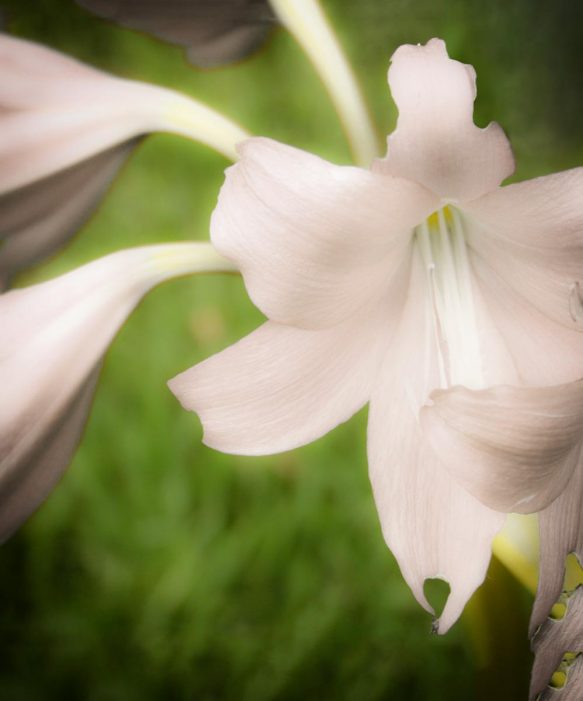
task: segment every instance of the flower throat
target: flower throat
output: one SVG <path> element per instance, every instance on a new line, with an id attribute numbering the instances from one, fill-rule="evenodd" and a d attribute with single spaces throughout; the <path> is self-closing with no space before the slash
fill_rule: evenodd
<path id="1" fill-rule="evenodd" d="M 416 227 L 414 239 L 424 265 L 430 292 L 430 316 L 438 352 L 441 384 L 444 388 L 458 384 L 477 389 L 484 386 L 479 336 L 472 288 L 470 267 L 462 217 L 454 207 L 448 205 L 430 215 L 422 224 Z"/>

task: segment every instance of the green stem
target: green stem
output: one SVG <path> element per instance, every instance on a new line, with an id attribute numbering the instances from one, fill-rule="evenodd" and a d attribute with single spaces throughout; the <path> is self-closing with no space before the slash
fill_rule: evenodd
<path id="1" fill-rule="evenodd" d="M 376 133 L 355 77 L 347 60 L 333 32 L 316 0 L 270 0 L 272 7 L 283 24 L 295 38 L 306 53 L 327 89 L 345 130 L 355 161 L 360 165 L 368 167 L 373 159 L 379 155 L 379 145 Z"/>

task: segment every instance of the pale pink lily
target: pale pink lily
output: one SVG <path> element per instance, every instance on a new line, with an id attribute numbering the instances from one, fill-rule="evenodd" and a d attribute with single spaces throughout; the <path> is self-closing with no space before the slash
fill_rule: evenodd
<path id="1" fill-rule="evenodd" d="M 169 385 L 185 407 L 200 414 L 206 444 L 226 452 L 255 455 L 287 450 L 319 438 L 369 402 L 368 450 L 370 475 L 384 536 L 418 602 L 431 611 L 422 588 L 427 577 L 447 579 L 452 589 L 437 628 L 445 633 L 486 574 L 492 541 L 509 512 L 540 512 L 542 551 L 540 584 L 532 629 L 539 625 L 560 593 L 565 555 L 572 548 L 581 553 L 583 402 L 583 310 L 579 288 L 583 267 L 583 168 L 500 188 L 515 167 L 509 143 L 497 123 L 481 129 L 473 125 L 474 69 L 449 58 L 443 41 L 433 39 L 425 46 L 402 46 L 393 56 L 388 80 L 400 113 L 396 129 L 390 137 L 388 157 L 374 162 L 371 170 L 333 165 L 302 151 L 265 139 L 251 139 L 240 146 L 241 161 L 229 169 L 211 224 L 211 238 L 217 250 L 240 268 L 252 300 L 269 318 L 265 324 L 233 346 L 174 378 Z"/>
<path id="2" fill-rule="evenodd" d="M 0 540 L 4 541 L 43 501 L 67 467 L 78 443 L 88 414 L 102 356 L 120 327 L 144 295 L 159 282 L 185 274 L 231 270 L 232 266 L 218 255 L 208 243 L 177 243 L 131 249 L 111 254 L 53 280 L 25 288 L 10 291 L 0 295 Z"/>
<path id="3" fill-rule="evenodd" d="M 162 87 L 113 77 L 40 45 L 0 34 L 0 288 L 6 287 L 11 277 L 21 269 L 42 259 L 59 247 L 78 230 L 96 206 L 121 165 L 143 135 L 157 131 L 172 132 L 203 142 L 230 158 L 236 157 L 234 144 L 247 135 L 240 127 L 211 109 L 188 97 Z"/>

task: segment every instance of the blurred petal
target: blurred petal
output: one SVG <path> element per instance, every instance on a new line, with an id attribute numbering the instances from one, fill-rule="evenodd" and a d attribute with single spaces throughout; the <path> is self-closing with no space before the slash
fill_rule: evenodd
<path id="1" fill-rule="evenodd" d="M 265 39 L 275 20 L 273 13 L 267 0 L 77 0 L 78 4 L 104 18 L 114 21 L 123 26 L 143 31 L 170 42 L 187 48 L 190 61 L 196 66 L 211 67 L 239 60 L 255 50 Z"/>
<path id="2" fill-rule="evenodd" d="M 257 455 L 285 451 L 313 441 L 348 419 L 368 401 L 383 353 L 399 317 L 407 284 L 403 279 L 390 298 L 375 308 L 369 308 L 362 314 L 330 329 L 312 331 L 285 326 L 270 321 L 232 346 L 175 377 L 169 385 L 184 407 L 199 414 L 204 428 L 204 442 L 213 448 L 230 453 Z"/>
<path id="3" fill-rule="evenodd" d="M 7 287 L 13 275 L 46 257 L 66 243 L 82 226 L 91 215 L 123 163 L 136 145 L 136 141 L 131 141 L 108 150 L 76 165 L 31 184 L 0 196 L 0 289 Z"/>
<path id="4" fill-rule="evenodd" d="M 273 321 L 306 328 L 324 328 L 340 323 L 386 292 L 394 271 L 406 261 L 410 250 L 412 229 L 439 204 L 435 197 L 416 184 L 351 167 L 334 165 L 310 154 L 265 138 L 248 140 L 240 145 L 241 161 L 228 171 L 211 224 L 211 238 L 217 249 L 226 257 L 235 261 L 242 273 L 251 299 Z"/>
<path id="5" fill-rule="evenodd" d="M 485 129 L 478 128 L 473 121 L 473 105 L 476 95 L 475 72 L 472 67 L 449 58 L 444 41 L 432 38 L 426 45 L 402 45 L 393 55 L 388 78 L 392 94 L 399 111 L 397 127 L 388 140 L 388 157 L 375 163 L 375 169 L 417 182 L 444 198 L 460 201 L 470 200 L 494 189 L 514 171 L 514 161 L 508 140 L 497 123 L 492 123 Z"/>
<path id="6" fill-rule="evenodd" d="M 505 512 L 532 513 L 545 508 L 562 492 L 576 467 L 583 433 L 583 381 L 566 385 L 534 388 L 498 386 L 482 390 L 470 390 L 460 386 L 432 392 L 432 405 L 423 407 L 420 417 L 424 435 L 437 454 L 447 456 L 447 467 L 463 487 L 488 507 Z"/>
<path id="7" fill-rule="evenodd" d="M 25 517 L 34 510 L 63 471 L 74 448 L 75 436 L 79 435 L 88 397 L 84 390 L 109 344 L 129 314 L 147 291 L 163 280 L 192 272 L 229 269 L 229 265 L 206 244 L 169 244 L 121 251 L 96 261 L 53 280 L 0 295 L 0 384 L 2 391 L 0 406 L 0 496 L 7 494 L 7 513 L 0 507 L 0 519 L 5 537 L 20 525 L 19 516 Z M 29 482 L 30 474 L 39 478 L 36 487 Z"/>
<path id="8" fill-rule="evenodd" d="M 41 259 L 64 243 L 84 221 L 96 205 L 124 159 L 131 151 L 138 137 L 153 131 L 169 131 L 203 142 L 229 157 L 236 157 L 235 144 L 247 136 L 246 132 L 218 113 L 192 99 L 158 86 L 115 78 L 37 44 L 0 34 L 0 285 L 5 287 L 10 276 L 19 269 Z"/>
<path id="9" fill-rule="evenodd" d="M 578 168 L 501 188 L 464 207 L 470 247 L 517 292 L 548 317 L 574 330 L 583 331 L 583 168 Z"/>
<path id="10" fill-rule="evenodd" d="M 4 542 L 37 508 L 46 498 L 58 482 L 69 465 L 80 441 L 91 407 L 93 396 L 99 373 L 99 366 L 91 374 L 79 392 L 54 423 L 52 429 L 28 456 L 18 464 L 18 471 L 12 470 L 0 475 L 0 542 Z"/>
<path id="11" fill-rule="evenodd" d="M 548 618 L 534 637 L 533 644 L 535 656 L 531 680 L 530 698 L 534 699 L 550 682 L 552 674 L 557 670 L 565 653 L 583 653 L 583 587 L 579 586 L 566 600 L 566 608 L 563 618 L 557 620 Z M 574 701 L 583 698 L 583 676 L 578 681 L 569 674 L 566 686 Z M 578 694 L 573 693 L 578 690 Z M 558 698 L 563 699 L 563 695 Z"/>
<path id="12" fill-rule="evenodd" d="M 540 541 L 540 560 L 539 583 L 530 623 L 530 631 L 531 637 L 550 612 L 552 607 L 559 597 L 564 583 L 566 557 L 571 552 L 575 553 L 580 563 L 583 563 L 583 455 L 581 449 L 578 456 L 579 462 L 568 484 L 559 497 L 548 507 L 539 513 Z"/>
<path id="13" fill-rule="evenodd" d="M 504 522 L 504 516 L 485 507 L 456 482 L 427 443 L 418 422 L 418 412 L 430 393 L 440 382 L 433 329 L 429 320 L 431 313 L 426 277 L 421 265 L 417 264 L 413 272 L 408 301 L 395 344 L 388 353 L 370 403 L 368 440 L 370 477 L 385 540 L 398 561 L 404 577 L 420 604 L 429 611 L 433 611 L 422 592 L 426 578 L 444 578 L 450 585 L 450 594 L 438 624 L 439 633 L 445 633 L 460 615 L 468 599 L 484 579 L 490 558 L 492 540 Z"/>

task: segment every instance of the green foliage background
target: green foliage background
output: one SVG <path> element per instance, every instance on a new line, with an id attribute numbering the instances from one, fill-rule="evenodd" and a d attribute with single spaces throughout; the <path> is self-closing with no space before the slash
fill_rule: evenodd
<path id="1" fill-rule="evenodd" d="M 366 472 L 364 412 L 313 445 L 291 453 L 262 459 L 225 456 L 201 446 L 198 418 L 182 411 L 165 386 L 166 379 L 239 338 L 262 321 L 237 277 L 215 277 L 174 281 L 151 293 L 125 326 L 107 357 L 86 435 L 72 467 L 47 503 L 0 552 L 0 700 L 31 701 L 36 699 L 250 701 L 295 701 L 301 699 L 361 701 L 500 699 L 524 699 L 530 661 L 525 625 L 530 599 L 499 565 L 492 568 L 487 583 L 460 622 L 445 638 L 430 636 L 430 619 L 415 603 L 381 537 Z M 478 73 L 477 123 L 496 120 L 507 130 L 515 148 L 518 180 L 581 164 L 583 153 L 582 5 L 568 0 L 450 0 L 328 0 L 323 3 L 351 57 L 382 133 L 390 132 L 397 116 L 386 85 L 387 60 L 398 45 L 443 36 L 453 57 L 474 64 Z M 117 74 L 174 87 L 220 109 L 253 131 L 308 149 L 337 162 L 349 162 L 349 155 L 335 114 L 309 64 L 289 36 L 278 30 L 263 51 L 242 64 L 206 73 L 189 67 L 180 51 L 135 32 L 120 30 L 81 11 L 71 0 L 0 0 L 12 21 L 10 29 Z M 157 135 L 147 139 L 123 171 L 96 216 L 63 254 L 21 280 L 22 285 L 45 279 L 119 248 L 152 242 L 208 238 L 208 223 L 227 162 L 207 148 L 176 137 Z"/>

